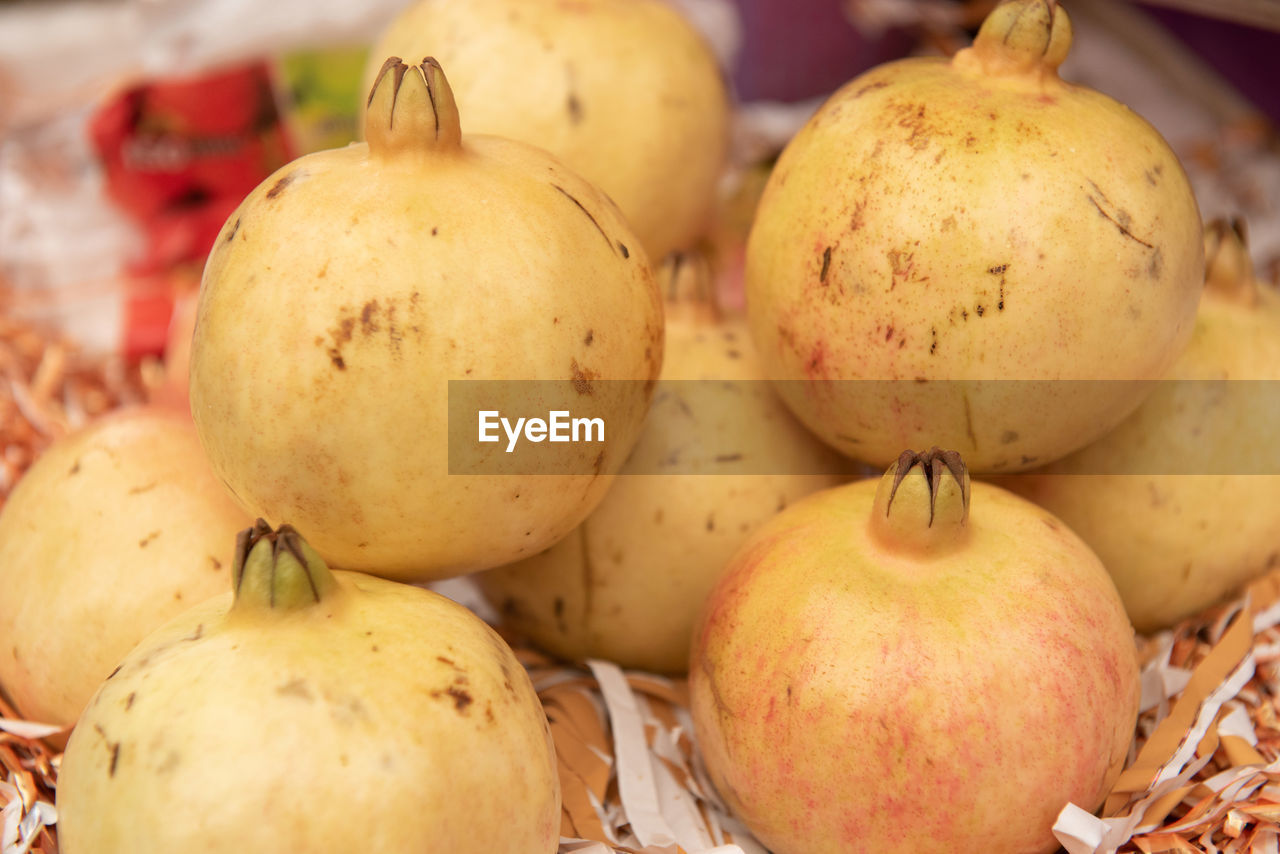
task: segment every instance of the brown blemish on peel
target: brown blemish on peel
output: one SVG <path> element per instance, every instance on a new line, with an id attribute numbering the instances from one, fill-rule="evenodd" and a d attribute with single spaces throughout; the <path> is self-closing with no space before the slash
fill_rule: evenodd
<path id="1" fill-rule="evenodd" d="M 1088 200 L 1092 203 L 1100 215 L 1112 223 L 1122 235 L 1132 240 L 1149 249 L 1154 248 L 1151 244 L 1137 237 L 1116 219 L 1105 211 L 1096 199 L 1092 196 L 1087 196 Z"/>
<path id="2" fill-rule="evenodd" d="M 149 533 L 142 539 L 138 543 L 139 548 L 145 548 L 161 534 L 161 531 L 157 530 Z"/>
<path id="3" fill-rule="evenodd" d="M 896 103 L 890 105 L 890 109 L 897 117 L 896 125 L 908 131 L 909 135 L 905 141 L 907 145 L 916 151 L 922 151 L 928 147 L 932 135 L 938 133 L 939 129 L 932 126 L 926 119 L 926 105 L 922 103 Z"/>
<path id="4" fill-rule="evenodd" d="M 855 203 L 849 226 L 850 231 L 857 231 L 862 228 L 865 223 L 864 214 L 865 209 L 868 203 L 866 197 Z"/>
<path id="5" fill-rule="evenodd" d="M 571 363 L 572 378 L 571 381 L 576 392 L 580 394 L 589 395 L 593 394 L 593 388 L 591 381 L 597 377 L 597 373 L 588 369 L 584 370 L 579 365 L 575 358 Z"/>
<path id="6" fill-rule="evenodd" d="M 611 251 L 615 251 L 613 243 L 603 228 L 596 219 L 584 205 L 574 196 L 562 187 L 556 184 L 550 185 L 567 198 L 589 219 L 591 223 L 602 236 L 609 247 Z"/>
<path id="7" fill-rule="evenodd" d="M 1122 235 L 1149 249 L 1154 249 L 1153 245 L 1139 238 L 1130 231 L 1128 226 L 1132 223 L 1130 215 L 1122 209 L 1116 209 L 1113 214 L 1107 210 L 1104 205 L 1109 208 L 1113 206 L 1098 186 L 1094 182 L 1088 181 L 1096 195 L 1086 193 L 1086 198 L 1095 208 L 1099 214 L 1113 224 Z"/>
<path id="8" fill-rule="evenodd" d="M 1163 260 L 1162 253 L 1159 247 L 1155 247 L 1147 268 L 1147 272 L 1150 278 L 1156 279 L 1160 277 L 1163 266 Z"/>
<path id="9" fill-rule="evenodd" d="M 336 325 L 328 330 L 330 341 L 327 347 L 323 336 L 316 337 L 315 345 L 323 348 L 337 370 L 346 370 L 344 346 L 352 341 L 358 332 L 369 338 L 378 333 L 385 333 L 390 347 L 394 355 L 399 356 L 406 333 L 414 333 L 420 338 L 422 334 L 420 325 L 397 322 L 399 302 L 394 298 L 380 300 L 376 299 L 365 301 L 357 315 L 349 305 L 339 307 Z M 407 300 L 410 313 L 418 311 L 419 296 L 416 292 Z"/>
<path id="10" fill-rule="evenodd" d="M 963 398 L 963 403 L 966 433 L 972 447 L 976 450 L 978 445 L 974 429 L 970 401 L 966 394 Z"/>
<path id="11" fill-rule="evenodd" d="M 379 305 L 377 300 L 371 300 L 364 305 L 361 311 L 360 319 L 362 330 L 367 334 L 378 331 L 380 327 L 375 319 L 379 310 Z"/>
<path id="12" fill-rule="evenodd" d="M 583 106 L 576 92 L 575 71 L 573 64 L 566 63 L 565 68 L 567 93 L 566 98 L 566 108 L 571 124 L 580 124 L 583 118 Z"/>
<path id="13" fill-rule="evenodd" d="M 453 700 L 455 710 L 460 714 L 466 714 L 467 707 L 473 702 L 473 698 L 465 689 L 456 685 L 452 685 L 442 691 L 436 691 L 431 693 L 432 697 L 440 698 L 446 696 Z"/>
<path id="14" fill-rule="evenodd" d="M 299 678 L 290 681 L 281 685 L 276 688 L 276 693 L 281 696 L 286 696 L 293 697 L 307 701 L 314 701 L 313 695 L 305 680 Z"/>
<path id="15" fill-rule="evenodd" d="M 810 380 L 822 372 L 825 353 L 822 345 L 818 344 L 814 348 L 806 365 L 806 372 Z"/>
<path id="16" fill-rule="evenodd" d="M 276 199 L 295 179 L 297 175 L 296 170 L 283 176 L 266 192 L 266 199 Z"/>
<path id="17" fill-rule="evenodd" d="M 235 238 L 240 228 L 241 222 L 241 218 L 237 217 L 231 229 L 226 238 L 226 242 L 229 243 Z"/>
<path id="18" fill-rule="evenodd" d="M 819 281 L 825 284 L 829 269 L 831 254 L 831 247 L 827 246 L 824 250 L 822 256 L 822 263 L 819 277 Z"/>
<path id="19" fill-rule="evenodd" d="M 1007 263 L 989 267 L 987 273 L 999 276 L 999 296 L 997 304 L 998 311 L 1003 311 L 1005 307 L 1005 287 L 1006 279 L 1005 275 L 1009 265 Z"/>

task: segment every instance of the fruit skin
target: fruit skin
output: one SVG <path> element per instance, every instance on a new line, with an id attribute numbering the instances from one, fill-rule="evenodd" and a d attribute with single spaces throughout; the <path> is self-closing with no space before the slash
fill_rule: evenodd
<path id="1" fill-rule="evenodd" d="M 1059 847 L 1049 828 L 1068 800 L 1089 811 L 1099 806 L 1125 760 L 1139 708 L 1139 674 L 1134 637 L 1114 587 L 1098 560 L 1074 534 L 1045 511 L 1001 489 L 975 481 L 967 509 L 960 502 L 965 489 L 944 473 L 936 502 L 918 465 L 892 493 L 897 462 L 886 475 L 811 495 L 767 522 L 735 556 L 708 600 L 692 649 L 690 691 L 695 732 L 712 779 L 734 813 L 775 854 L 845 852 L 1052 852 Z"/>
<path id="2" fill-rule="evenodd" d="M 221 595 L 175 618 L 132 651 L 100 689 L 71 738 L 61 768 L 58 791 L 59 841 L 66 854 L 178 851 L 211 854 L 251 851 L 364 852 L 448 851 L 463 854 L 549 854 L 557 849 L 560 803 L 554 750 L 543 712 L 527 675 L 501 638 L 465 608 L 426 590 L 359 574 L 325 571 L 319 602 L 296 598 L 284 607 L 267 607 L 264 585 L 248 584 L 249 596 Z"/>
<path id="3" fill-rule="evenodd" d="M 370 84 L 382 57 L 396 55 L 412 60 L 431 54 L 447 69 L 469 130 L 525 141 L 546 149 L 616 201 L 655 262 L 671 251 L 689 249 L 706 230 L 714 205 L 717 185 L 727 161 L 731 110 L 727 88 L 713 52 L 694 28 L 668 3 L 656 0 L 424 0 L 408 6 L 387 28 L 373 49 L 365 77 Z"/>
<path id="4" fill-rule="evenodd" d="M 1280 379 L 1280 293 L 1255 281 L 1243 235 L 1217 220 L 1208 228 L 1209 272 L 1190 345 L 1138 410 L 1102 439 L 1044 469 L 1002 479 L 1000 483 L 1057 514 L 1098 553 L 1114 579 L 1135 628 L 1144 633 L 1156 632 L 1234 595 L 1248 580 L 1280 565 L 1280 454 L 1274 439 L 1280 416 L 1274 392 L 1259 387 Z"/>
<path id="5" fill-rule="evenodd" d="M 116 662 L 147 633 L 194 604 L 226 589 L 235 533 L 249 521 L 211 471 L 187 414 L 149 407 L 134 407 L 107 415 L 53 442 L 20 480 L 0 514 L 0 596 L 0 688 L 25 718 L 70 727 Z"/>
<path id="6" fill-rule="evenodd" d="M 1067 454 L 1113 427 L 1140 402 L 1142 386 L 1122 383 L 1063 383 L 1062 379 L 1149 380 L 1160 377 L 1189 339 L 1202 278 L 1201 220 L 1186 177 L 1173 152 L 1153 128 L 1130 110 L 1096 91 L 1061 81 L 1056 71 L 1070 44 L 1070 25 L 1060 5 L 1018 0 L 995 8 L 973 45 L 951 59 L 913 58 L 889 63 L 863 74 L 836 92 L 784 150 L 766 189 L 747 245 L 746 303 L 755 340 L 790 406 L 818 435 L 852 457 L 885 466 L 901 448 L 936 443 L 958 449 L 974 472 L 1022 470 Z M 915 380 L 1046 380 L 1042 382 L 923 383 Z M 807 380 L 883 380 L 878 383 L 814 383 Z"/>
<path id="7" fill-rule="evenodd" d="M 547 547 L 572 530 L 596 505 L 637 437 L 663 357 L 661 300 L 644 252 L 609 200 L 543 152 L 515 141 L 461 134 L 456 110 L 437 65 L 424 63 L 437 87 L 429 99 L 421 68 L 390 68 L 369 107 L 378 124 L 365 143 L 302 157 L 255 189 L 228 221 L 205 269 L 191 351 L 190 408 L 212 463 L 250 513 L 275 522 L 290 520 L 333 565 L 419 582 L 500 565 Z M 606 418 L 605 443 L 565 445 L 565 475 L 484 474 L 450 477 L 448 380 L 553 380 L 530 390 L 534 397 L 553 382 L 580 406 Z"/>
<path id="8" fill-rule="evenodd" d="M 848 480 L 849 464 L 800 426 L 769 386 L 741 315 L 719 312 L 712 295 L 714 286 L 699 259 L 671 257 L 658 276 L 671 283 L 665 307 L 666 333 L 663 373 L 643 434 L 602 503 L 573 533 L 542 553 L 477 576 L 481 588 L 512 630 L 528 635 L 539 647 L 567 659 L 604 658 L 629 668 L 676 674 L 687 671 L 689 643 L 703 601 L 727 560 L 756 527 L 801 496 Z"/>

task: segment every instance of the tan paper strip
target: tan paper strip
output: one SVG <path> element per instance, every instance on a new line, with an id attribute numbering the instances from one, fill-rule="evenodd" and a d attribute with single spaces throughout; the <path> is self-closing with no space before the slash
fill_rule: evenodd
<path id="1" fill-rule="evenodd" d="M 1194 671 L 1182 695 L 1167 718 L 1161 723 L 1144 745 L 1133 765 L 1124 771 L 1113 790 L 1117 792 L 1141 792 L 1180 763 L 1175 761 L 1182 754 L 1191 755 L 1184 743 L 1194 723 L 1203 712 L 1202 705 L 1240 665 L 1249 654 L 1253 639 L 1252 622 L 1245 611 L 1232 624 L 1220 641 Z"/>
<path id="2" fill-rule="evenodd" d="M 616 772 L 621 800 L 632 829 L 642 846 L 675 844 L 676 840 L 662 813 L 644 731 L 644 724 L 637 701 L 620 668 L 609 662 L 590 660 L 588 664 L 600 687 L 612 722 Z"/>

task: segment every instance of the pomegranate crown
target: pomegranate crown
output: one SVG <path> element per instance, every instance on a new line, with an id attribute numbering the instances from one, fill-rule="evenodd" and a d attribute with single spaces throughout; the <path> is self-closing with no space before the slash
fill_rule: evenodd
<path id="1" fill-rule="evenodd" d="M 325 562 L 305 541 L 291 525 L 285 524 L 274 530 L 260 517 L 252 527 L 240 532 L 237 536 L 232 573 L 235 609 L 287 609 L 319 603 L 335 582 Z"/>
<path id="2" fill-rule="evenodd" d="M 904 451 L 883 475 L 878 486 L 869 523 L 875 537 L 897 549 L 924 555 L 939 555 L 962 544 L 967 539 L 970 490 L 969 473 L 958 452 L 934 447 L 924 452 Z"/>
<path id="3" fill-rule="evenodd" d="M 369 93 L 364 119 L 366 138 L 373 153 L 379 156 L 419 155 L 459 150 L 461 143 L 461 133 L 458 109 L 452 90 L 438 61 L 427 56 L 417 65 L 408 65 L 399 57 L 393 56 L 386 59 Z"/>
<path id="4" fill-rule="evenodd" d="M 1237 218 L 1215 218 L 1206 224 L 1204 233 L 1206 268 L 1205 291 L 1222 298 L 1230 299 L 1247 306 L 1255 306 L 1259 299 L 1259 285 L 1248 247 L 1247 227 L 1244 219 Z"/>
<path id="5" fill-rule="evenodd" d="M 885 508 L 885 516 L 890 513 L 893 501 L 903 481 L 913 468 L 919 466 L 924 475 L 929 492 L 929 526 L 932 526 L 936 513 L 939 493 L 945 473 L 949 473 L 959 487 L 964 515 L 967 516 L 970 494 L 970 484 L 967 469 L 959 453 L 953 450 L 942 450 L 935 446 L 926 452 L 906 451 L 900 454 L 891 470 L 893 475 Z"/>

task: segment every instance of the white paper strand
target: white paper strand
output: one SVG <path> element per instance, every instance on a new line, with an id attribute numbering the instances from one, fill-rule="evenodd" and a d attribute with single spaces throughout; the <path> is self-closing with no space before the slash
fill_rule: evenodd
<path id="1" fill-rule="evenodd" d="M 673 844 L 678 841 L 662 813 L 638 702 L 621 669 L 612 663 L 594 659 L 587 662 L 601 689 L 612 725 L 619 795 L 632 830 L 642 847 Z"/>
<path id="2" fill-rule="evenodd" d="M 62 731 L 63 727 L 48 724 L 19 720 L 0 718 L 0 731 L 5 731 L 20 738 L 31 739 L 39 739 Z"/>

